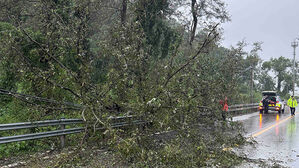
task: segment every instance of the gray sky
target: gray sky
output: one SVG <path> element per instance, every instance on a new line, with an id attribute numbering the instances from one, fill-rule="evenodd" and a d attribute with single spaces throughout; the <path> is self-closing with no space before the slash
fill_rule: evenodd
<path id="1" fill-rule="evenodd" d="M 289 58 L 293 58 L 292 54 L 293 50 L 290 43 L 297 37 L 299 37 L 299 0 L 227 0 L 223 0 L 228 4 L 227 8 L 231 16 L 231 22 L 223 24 L 224 32 L 224 38 L 222 45 L 226 47 L 234 46 L 239 41 L 244 40 L 251 44 L 258 41 L 264 42 L 262 46 L 263 50 L 260 54 L 262 60 L 268 60 L 272 57 L 276 57 L 283 56 Z M 297 60 L 299 60 L 299 48 L 297 48 Z"/>

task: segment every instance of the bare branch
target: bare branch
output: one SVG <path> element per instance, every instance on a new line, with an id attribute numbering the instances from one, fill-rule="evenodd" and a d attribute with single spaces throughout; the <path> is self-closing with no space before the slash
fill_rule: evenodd
<path id="1" fill-rule="evenodd" d="M 212 42 L 219 34 L 218 33 L 211 39 L 213 40 L 210 40 L 210 36 L 215 32 L 217 27 L 218 27 L 219 23 L 217 24 L 216 24 L 210 32 L 201 46 L 197 53 L 193 56 L 183 65 L 171 74 L 168 77 L 164 85 L 164 87 L 168 84 L 171 79 L 178 73 L 184 69 L 195 59 L 203 52 L 204 48 Z"/>

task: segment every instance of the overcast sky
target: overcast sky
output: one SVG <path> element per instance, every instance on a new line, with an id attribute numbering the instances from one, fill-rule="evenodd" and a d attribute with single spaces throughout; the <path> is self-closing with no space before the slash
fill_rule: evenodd
<path id="1" fill-rule="evenodd" d="M 299 37 L 299 0 L 227 0 L 223 0 L 228 4 L 227 8 L 231 16 L 231 22 L 226 23 L 223 25 L 224 31 L 224 38 L 222 45 L 226 47 L 229 47 L 244 39 L 246 42 L 251 43 L 259 41 L 263 42 L 262 46 L 263 50 L 260 55 L 263 60 L 268 60 L 272 57 L 276 58 L 282 56 L 289 58 L 293 58 L 292 54 L 293 50 L 290 43 L 297 37 Z M 297 60 L 299 60 L 299 48 L 297 48 Z"/>

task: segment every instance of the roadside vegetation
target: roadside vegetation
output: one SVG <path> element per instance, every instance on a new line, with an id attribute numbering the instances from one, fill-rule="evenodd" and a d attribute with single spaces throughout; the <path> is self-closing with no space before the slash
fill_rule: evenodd
<path id="1" fill-rule="evenodd" d="M 291 76 L 291 61 L 283 57 L 263 62 L 259 55 L 262 43 L 249 44 L 250 52 L 243 49 L 249 45 L 242 41 L 230 48 L 225 48 L 220 45 L 222 36 L 221 24 L 231 20 L 224 2 L 220 0 L 102 0 L 0 0 L 0 123 L 10 123 L 64 118 L 82 118 L 89 123 L 87 132 L 81 136 L 69 136 L 70 144 L 78 147 L 93 146 L 99 148 L 108 148 L 116 157 L 129 166 L 138 167 L 168 167 L 233 166 L 241 163 L 243 159 L 227 149 L 239 146 L 245 143 L 241 128 L 238 124 L 222 121 L 220 100 L 227 98 L 229 104 L 260 102 L 262 90 L 276 90 L 283 96 L 287 96 L 292 87 Z M 8 157 L 17 152 L 28 152 L 57 148 L 57 138 L 38 141 L 14 143 L 0 146 L 0 157 Z M 136 127 L 124 130 L 114 130 L 110 128 L 108 116 L 136 115 L 152 122 L 150 127 Z M 103 126 L 108 129 L 103 133 L 92 129 L 98 126 Z M 154 135 L 159 132 L 175 132 L 172 134 L 159 137 Z M 62 167 L 72 165 L 67 158 Z M 0 132 L 0 136 L 11 134 Z M 10 90 L 12 94 L 2 94 Z M 43 98 L 54 100 L 45 102 Z M 31 96 L 39 97 L 34 100 Z M 25 94 L 20 96 L 14 93 Z"/>

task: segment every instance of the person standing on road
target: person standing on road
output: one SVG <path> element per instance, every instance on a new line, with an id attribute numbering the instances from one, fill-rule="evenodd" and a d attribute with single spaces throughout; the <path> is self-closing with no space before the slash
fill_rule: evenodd
<path id="1" fill-rule="evenodd" d="M 297 100 L 293 97 L 295 96 L 291 96 L 288 101 L 288 103 L 287 103 L 290 108 L 291 112 L 291 115 L 295 115 L 295 109 L 297 106 Z"/>
<path id="2" fill-rule="evenodd" d="M 269 103 L 270 99 L 269 101 L 269 96 L 268 95 L 263 99 L 262 104 L 263 102 L 264 112 L 267 113 L 268 113 Z"/>
<path id="3" fill-rule="evenodd" d="M 227 101 L 228 101 L 227 97 L 225 96 L 224 102 L 223 100 L 220 100 L 220 105 L 224 106 L 222 108 L 222 117 L 225 122 L 226 118 L 226 114 L 228 111 L 228 105 Z"/>

